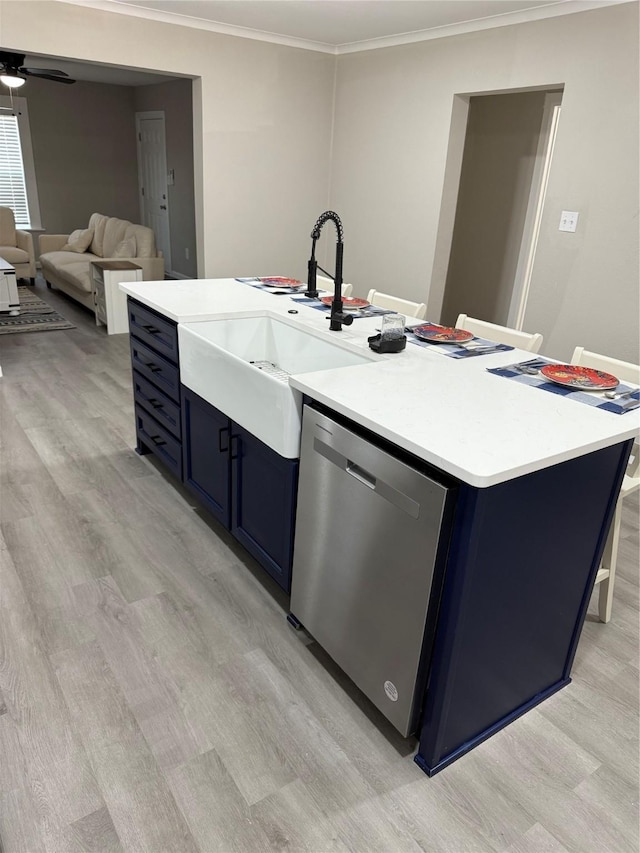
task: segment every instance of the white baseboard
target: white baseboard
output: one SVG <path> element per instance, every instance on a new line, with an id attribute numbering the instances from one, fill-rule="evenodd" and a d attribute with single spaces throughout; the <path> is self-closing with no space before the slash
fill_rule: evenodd
<path id="1" fill-rule="evenodd" d="M 191 280 L 194 278 L 188 275 L 177 272 L 170 270 L 165 270 L 165 275 L 173 279 L 187 280 Z"/>

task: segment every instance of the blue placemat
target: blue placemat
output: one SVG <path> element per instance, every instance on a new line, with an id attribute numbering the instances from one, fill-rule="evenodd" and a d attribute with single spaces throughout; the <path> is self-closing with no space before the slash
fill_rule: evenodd
<path id="1" fill-rule="evenodd" d="M 383 309 L 373 305 L 368 306 L 349 313 L 356 319 L 364 317 L 380 316 L 388 314 L 396 314 L 395 310 Z M 326 313 L 330 313 L 331 309 L 331 305 L 326 305 L 318 300 L 304 296 L 304 294 L 293 294 L 291 298 L 296 302 Z"/>
<path id="2" fill-rule="evenodd" d="M 539 388 L 555 395 L 568 398 L 602 410 L 618 414 L 636 410 L 635 404 L 640 404 L 640 389 L 636 389 L 632 386 L 620 383 L 615 390 L 616 393 L 623 393 L 632 392 L 620 402 L 602 397 L 601 392 L 588 392 L 569 388 L 547 380 L 539 373 L 531 374 L 522 371 L 527 368 L 538 370 L 547 364 L 559 363 L 553 360 L 540 357 L 533 359 L 497 368 L 487 368 L 487 372 L 533 387 Z"/>
<path id="3" fill-rule="evenodd" d="M 285 290 L 289 291 L 290 289 L 292 295 L 299 291 L 285 286 L 276 282 L 270 282 L 261 278 L 253 277 L 248 278 L 236 278 L 235 280 L 241 283 L 243 283 L 260 290 L 273 293 L 274 291 Z M 300 283 L 302 288 L 304 283 Z"/>
<path id="4" fill-rule="evenodd" d="M 422 340 L 413 333 L 410 328 L 406 328 L 406 333 L 407 341 L 416 345 L 427 348 L 432 348 L 436 347 L 442 354 L 452 358 L 459 359 L 491 354 L 497 352 L 513 350 L 514 347 L 504 344 L 497 343 L 486 339 L 474 337 L 473 340 L 468 342 L 472 347 L 468 348 L 459 344 L 450 344 L 434 343 Z M 479 349 L 483 346 L 487 346 L 489 349 Z M 473 346 L 478 346 L 477 350 L 473 350 Z"/>

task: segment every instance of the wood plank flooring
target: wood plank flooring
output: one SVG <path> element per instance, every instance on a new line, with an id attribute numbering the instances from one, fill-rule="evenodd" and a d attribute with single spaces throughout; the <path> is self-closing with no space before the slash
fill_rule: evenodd
<path id="1" fill-rule="evenodd" d="M 638 500 L 626 503 L 613 620 L 606 626 L 598 622 L 593 598 L 574 667 L 573 683 L 431 780 L 412 762 L 417 743 L 400 738 L 310 639 L 287 626 L 287 599 L 246 554 L 147 458 L 135 455 L 128 335 L 107 336 L 90 313 L 37 280 L 36 291 L 78 327 L 74 330 L 0 336 L 0 463 L 0 852 L 201 851 L 298 851 L 550 853 L 622 853 L 638 851 Z"/>

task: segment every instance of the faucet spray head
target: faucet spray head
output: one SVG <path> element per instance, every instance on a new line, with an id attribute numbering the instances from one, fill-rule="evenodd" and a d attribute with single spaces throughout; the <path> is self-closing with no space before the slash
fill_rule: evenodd
<path id="1" fill-rule="evenodd" d="M 334 211 L 328 210 L 321 214 L 315 224 L 310 236 L 313 238 L 315 247 L 315 242 L 320 236 L 321 231 L 325 223 L 329 220 L 333 221 L 337 231 L 338 243 L 343 243 L 343 229 L 341 221 L 338 215 Z"/>

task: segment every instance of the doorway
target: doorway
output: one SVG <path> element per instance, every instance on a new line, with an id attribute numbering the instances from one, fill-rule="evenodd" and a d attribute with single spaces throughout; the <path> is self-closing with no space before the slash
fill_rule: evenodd
<path id="1" fill-rule="evenodd" d="M 441 322 L 453 326 L 460 312 L 499 324 L 522 328 L 529 283 L 561 102 L 561 91 L 554 89 L 475 96 L 468 98 L 468 109 L 451 242 L 442 303 Z"/>
<path id="2" fill-rule="evenodd" d="M 140 197 L 141 223 L 154 231 L 157 248 L 163 253 L 166 271 L 172 271 L 170 225 L 168 199 L 167 166 L 165 131 L 165 118 L 164 111 L 136 112 L 136 123 L 139 191 Z"/>

